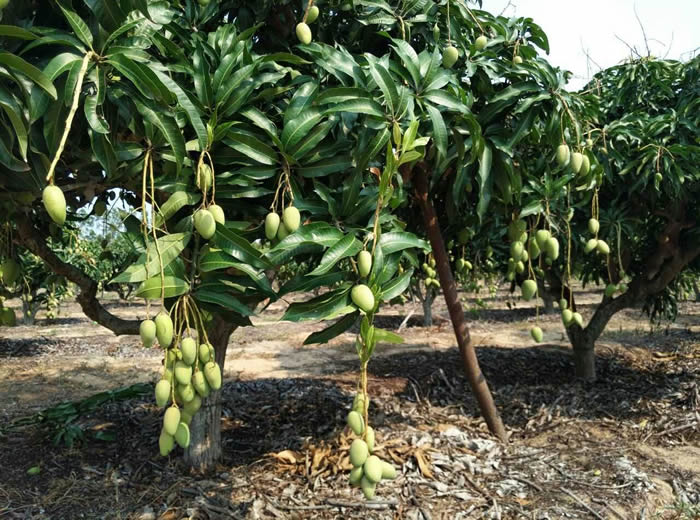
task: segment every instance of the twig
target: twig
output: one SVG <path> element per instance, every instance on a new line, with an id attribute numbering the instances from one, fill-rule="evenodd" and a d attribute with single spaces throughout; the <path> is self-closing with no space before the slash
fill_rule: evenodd
<path id="1" fill-rule="evenodd" d="M 534 482 L 530 480 L 520 477 L 514 476 L 510 476 L 508 477 L 528 485 L 534 488 L 535 489 L 539 492 L 543 492 L 543 488 Z"/>
<path id="2" fill-rule="evenodd" d="M 400 325 L 397 330 L 397 332 L 401 332 L 401 331 L 406 325 L 414 313 L 416 309 L 415 305 L 404 319 Z"/>
<path id="3" fill-rule="evenodd" d="M 480 485 L 475 481 L 465 472 L 466 473 L 462 473 L 462 475 L 469 484 L 477 491 L 483 496 L 488 499 L 492 498 L 488 491 L 486 490 Z"/>
<path id="4" fill-rule="evenodd" d="M 561 487 L 559 489 L 566 494 L 572 498 L 594 516 L 600 520 L 605 520 L 603 517 L 578 497 L 572 492 L 565 488 Z"/>
<path id="5" fill-rule="evenodd" d="M 648 43 L 648 39 L 646 33 L 646 32 L 637 12 L 636 8 L 636 4 L 634 4 L 633 7 L 633 11 L 638 22 L 640 26 L 643 36 L 645 45 L 647 52 L 647 57 L 651 57 L 651 52 Z"/>

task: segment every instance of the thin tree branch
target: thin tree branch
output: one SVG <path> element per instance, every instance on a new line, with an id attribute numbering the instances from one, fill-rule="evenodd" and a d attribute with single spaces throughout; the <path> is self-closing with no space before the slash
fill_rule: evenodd
<path id="1" fill-rule="evenodd" d="M 645 45 L 647 52 L 647 57 L 651 57 L 651 52 L 648 44 L 649 40 L 642 22 L 637 12 L 636 5 L 636 3 L 633 7 L 633 10 L 636 18 L 640 26 L 643 36 Z"/>
<path id="2" fill-rule="evenodd" d="M 76 299 L 86 316 L 119 335 L 135 335 L 139 333 L 139 320 L 123 320 L 109 312 L 97 299 L 97 283 L 79 269 L 72 265 L 64 262 L 47 246 L 45 239 L 31 222 L 27 215 L 18 215 L 16 221 L 18 233 L 14 234 L 18 243 L 42 259 L 52 271 L 59 275 L 63 276 L 74 283 L 80 288 L 80 292 Z"/>

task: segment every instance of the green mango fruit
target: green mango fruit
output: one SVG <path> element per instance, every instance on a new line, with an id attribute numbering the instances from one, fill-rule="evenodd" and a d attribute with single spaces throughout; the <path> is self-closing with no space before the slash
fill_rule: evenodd
<path id="1" fill-rule="evenodd" d="M 366 499 L 370 499 L 374 497 L 376 489 L 376 484 L 372 482 L 364 476 L 363 476 L 360 482 L 360 486 Z"/>
<path id="2" fill-rule="evenodd" d="M 316 5 L 312 5 L 309 9 L 307 14 L 306 23 L 309 24 L 314 23 L 317 19 L 320 13 L 319 9 Z"/>
<path id="3" fill-rule="evenodd" d="M 195 395 L 192 400 L 184 404 L 182 413 L 187 412 L 191 416 L 195 415 L 201 407 L 202 403 L 202 399 L 199 395 Z"/>
<path id="4" fill-rule="evenodd" d="M 537 244 L 542 251 L 545 247 L 545 245 L 551 236 L 551 233 L 547 230 L 541 229 L 536 232 L 535 237 Z"/>
<path id="5" fill-rule="evenodd" d="M 3 283 L 9 286 L 14 284 L 17 280 L 19 278 L 20 270 L 19 264 L 12 258 L 7 258 L 0 267 L 0 272 Z"/>
<path id="6" fill-rule="evenodd" d="M 521 56 L 517 55 L 513 57 L 513 61 L 512 59 L 514 65 L 520 65 L 523 63 L 523 59 Z"/>
<path id="7" fill-rule="evenodd" d="M 517 262 L 522 256 L 524 250 L 524 246 L 522 242 L 516 241 L 511 244 L 510 249 L 511 258 L 512 258 Z"/>
<path id="8" fill-rule="evenodd" d="M 598 220 L 594 218 L 590 218 L 588 221 L 588 229 L 591 234 L 596 235 L 598 234 L 600 227 L 599 221 Z"/>
<path id="9" fill-rule="evenodd" d="M 429 264 L 431 268 L 435 268 L 436 266 L 436 262 L 435 258 L 430 258 L 429 263 Z"/>
<path id="10" fill-rule="evenodd" d="M 361 439 L 355 439 L 351 445 L 349 454 L 351 463 L 354 467 L 358 467 L 363 466 L 369 455 L 369 450 L 367 444 Z"/>
<path id="11" fill-rule="evenodd" d="M 210 212 L 216 223 L 223 225 L 225 224 L 225 214 L 222 207 L 216 204 L 212 204 L 206 209 Z"/>
<path id="12" fill-rule="evenodd" d="M 459 53 L 458 49 L 451 45 L 450 45 L 444 49 L 442 56 L 442 62 L 444 67 L 449 69 L 456 63 L 459 57 Z"/>
<path id="13" fill-rule="evenodd" d="M 583 328 L 583 319 L 581 314 L 577 312 L 574 312 L 572 316 L 573 322 Z"/>
<path id="14" fill-rule="evenodd" d="M 184 449 L 188 447 L 190 443 L 190 432 L 189 428 L 187 424 L 181 421 L 178 426 L 176 432 L 174 436 L 175 440 L 180 447 Z"/>
<path id="15" fill-rule="evenodd" d="M 203 364 L 207 363 L 210 359 L 211 345 L 204 343 L 199 345 L 198 351 L 198 355 L 199 361 Z"/>
<path id="16" fill-rule="evenodd" d="M 566 299 L 563 298 L 559 300 L 559 303 L 560 309 L 564 310 L 568 308 L 568 303 Z"/>
<path id="17" fill-rule="evenodd" d="M 139 331 L 142 342 L 144 347 L 149 348 L 152 346 L 156 338 L 156 323 L 152 320 L 148 319 L 142 321 L 139 327 Z"/>
<path id="18" fill-rule="evenodd" d="M 488 40 L 486 36 L 485 35 L 481 35 L 475 40 L 475 44 L 476 50 L 480 51 L 484 49 L 487 45 L 488 44 Z"/>
<path id="19" fill-rule="evenodd" d="M 367 444 L 368 448 L 370 454 L 373 453 L 376 439 L 374 430 L 371 426 L 367 426 L 367 431 L 365 436 L 365 440 Z"/>
<path id="20" fill-rule="evenodd" d="M 468 271 L 472 269 L 473 267 L 472 263 L 470 261 L 466 260 L 464 264 L 464 267 L 466 271 Z"/>
<path id="21" fill-rule="evenodd" d="M 548 258 L 554 261 L 558 259 L 560 251 L 560 246 L 558 241 L 555 237 L 551 237 L 546 241 L 544 249 L 546 254 Z"/>
<path id="22" fill-rule="evenodd" d="M 526 231 L 527 224 L 525 220 L 518 219 L 517 220 L 511 221 L 507 229 L 507 235 L 510 240 L 514 242 L 519 240 L 520 236 Z"/>
<path id="23" fill-rule="evenodd" d="M 300 226 L 301 222 L 301 216 L 299 210 L 293 206 L 289 206 L 283 211 L 282 221 L 285 227 L 290 234 L 295 232 Z"/>
<path id="24" fill-rule="evenodd" d="M 190 444 L 190 429 L 188 425 L 180 420 L 180 424 L 177 425 L 177 430 L 175 433 L 175 440 L 182 449 L 187 448 Z"/>
<path id="25" fill-rule="evenodd" d="M 366 395 L 362 393 L 357 393 L 354 398 L 353 402 L 352 409 L 358 412 L 362 415 L 364 414 L 364 410 L 365 402 L 369 400 Z"/>
<path id="26" fill-rule="evenodd" d="M 194 221 L 194 227 L 204 240 L 208 240 L 213 237 L 216 231 L 216 222 L 210 212 L 206 209 L 200 209 L 195 212 L 193 219 Z"/>
<path id="27" fill-rule="evenodd" d="M 542 329 L 538 326 L 535 326 L 531 328 L 530 332 L 533 339 L 535 341 L 539 343 L 542 342 L 543 338 L 543 333 Z"/>
<path id="28" fill-rule="evenodd" d="M 573 312 L 569 309 L 563 309 L 561 313 L 562 321 L 566 328 L 567 327 L 572 323 L 573 319 Z"/>
<path id="29" fill-rule="evenodd" d="M 361 435 L 364 430 L 364 422 L 361 414 L 353 410 L 348 413 L 346 420 L 347 424 L 353 432 L 357 435 Z"/>
<path id="30" fill-rule="evenodd" d="M 591 252 L 597 248 L 599 240 L 592 238 L 587 241 L 583 251 L 587 254 Z"/>
<path id="31" fill-rule="evenodd" d="M 191 382 L 192 372 L 192 367 L 184 362 L 182 361 L 178 361 L 175 363 L 174 372 L 175 380 L 181 385 L 187 385 Z"/>
<path id="32" fill-rule="evenodd" d="M 349 477 L 349 481 L 352 486 L 359 486 L 361 480 L 363 476 L 363 467 L 355 467 L 351 469 Z"/>
<path id="33" fill-rule="evenodd" d="M 210 361 L 205 364 L 204 369 L 204 374 L 209 385 L 211 389 L 215 391 L 220 389 L 222 385 L 222 377 L 221 370 L 218 364 L 212 361 Z"/>
<path id="34" fill-rule="evenodd" d="M 268 213 L 265 219 L 265 235 L 268 240 L 273 240 L 277 235 L 280 224 L 280 216 L 276 213 L 272 212 Z"/>
<path id="35" fill-rule="evenodd" d="M 161 407 L 165 407 L 169 401 L 171 397 L 171 385 L 169 381 L 162 378 L 155 386 L 155 397 L 157 406 Z"/>
<path id="36" fill-rule="evenodd" d="M 570 164 L 571 168 L 574 173 L 578 174 L 582 168 L 583 160 L 583 154 L 577 152 L 571 153 Z"/>
<path id="37" fill-rule="evenodd" d="M 312 40 L 312 34 L 310 29 L 308 25 L 303 22 L 299 22 L 296 27 L 296 34 L 299 41 L 303 44 L 310 44 Z"/>
<path id="38" fill-rule="evenodd" d="M 617 287 L 618 292 L 622 293 L 626 292 L 628 288 L 627 284 L 623 283 L 621 283 L 620 285 L 619 283 L 618 289 Z"/>
<path id="39" fill-rule="evenodd" d="M 610 253 L 610 248 L 608 244 L 604 241 L 602 240 L 598 240 L 597 246 L 596 248 L 598 252 L 604 255 L 609 255 Z"/>
<path id="40" fill-rule="evenodd" d="M 208 164 L 202 163 L 199 167 L 199 176 L 197 180 L 197 184 L 201 191 L 205 193 L 209 191 L 212 186 L 213 182 L 213 173 L 211 168 Z"/>
<path id="41" fill-rule="evenodd" d="M 587 140 L 586 138 L 586 145 L 588 148 L 592 148 L 593 144 L 594 144 L 592 139 L 588 138 Z"/>
<path id="42" fill-rule="evenodd" d="M 370 288 L 366 285 L 362 284 L 358 284 L 353 287 L 351 293 L 351 297 L 352 301 L 358 308 L 367 313 L 373 311 L 375 304 L 375 298 Z"/>
<path id="43" fill-rule="evenodd" d="M 566 144 L 562 144 L 557 147 L 556 153 L 556 161 L 558 165 L 563 167 L 569 162 L 570 158 L 570 149 Z"/>
<path id="44" fill-rule="evenodd" d="M 382 470 L 381 460 L 375 455 L 370 455 L 366 460 L 363 465 L 363 469 L 364 477 L 371 482 L 376 484 L 381 480 Z"/>
<path id="45" fill-rule="evenodd" d="M 656 172 L 655 177 L 656 184 L 657 183 L 661 183 L 663 180 L 663 176 L 660 172 Z M 681 179 L 683 179 L 682 177 Z"/>
<path id="46" fill-rule="evenodd" d="M 522 256 L 521 254 L 520 261 L 524 262 L 528 262 L 529 258 L 529 253 L 526 251 L 528 250 L 523 249 Z"/>
<path id="47" fill-rule="evenodd" d="M 182 360 L 188 365 L 193 365 L 197 359 L 198 353 L 198 348 L 195 339 L 187 337 L 182 340 L 180 347 L 182 354 Z"/>
<path id="48" fill-rule="evenodd" d="M 156 336 L 161 347 L 166 348 L 171 345 L 173 337 L 173 323 L 168 313 L 164 311 L 160 311 L 154 320 L 156 327 Z"/>
<path id="49" fill-rule="evenodd" d="M 364 278 L 368 276 L 371 270 L 372 264 L 372 257 L 370 251 L 363 250 L 358 253 L 357 259 L 358 269 L 360 276 Z"/>
<path id="50" fill-rule="evenodd" d="M 462 272 L 464 270 L 465 266 L 465 260 L 462 258 L 461 258 L 457 260 L 456 265 L 456 269 L 458 272 Z"/>
<path id="51" fill-rule="evenodd" d="M 521 274 L 525 271 L 525 265 L 522 261 L 518 261 L 515 265 L 515 269 L 516 273 Z"/>
<path id="52" fill-rule="evenodd" d="M 51 219 L 59 226 L 63 226 L 66 219 L 66 202 L 65 197 L 61 189 L 54 185 L 49 185 L 44 188 L 42 195 L 42 200 L 46 210 Z"/>
<path id="53" fill-rule="evenodd" d="M 182 385 L 178 384 L 177 387 L 178 394 L 180 397 L 183 403 L 187 403 L 192 401 L 196 395 L 195 389 L 191 382 L 186 385 Z"/>
<path id="54" fill-rule="evenodd" d="M 381 474 L 382 479 L 392 480 L 396 478 L 397 472 L 395 468 L 391 463 L 382 460 L 382 476 Z"/>
<path id="55" fill-rule="evenodd" d="M 163 422 L 163 430 L 169 435 L 174 436 L 177 430 L 178 425 L 180 422 L 180 412 L 179 408 L 175 406 L 170 406 L 166 411 L 164 415 Z"/>
<path id="56" fill-rule="evenodd" d="M 536 260 L 539 256 L 541 252 L 541 250 L 536 239 L 531 237 L 528 243 L 528 253 L 530 257 L 534 260 Z"/>
<path id="57" fill-rule="evenodd" d="M 533 296 L 537 295 L 537 283 L 533 280 L 529 279 L 524 281 L 521 287 L 522 295 L 523 299 L 527 301 L 531 300 Z"/>
<path id="58" fill-rule="evenodd" d="M 277 235 L 277 239 L 280 241 L 284 240 L 289 234 L 289 232 L 284 224 L 280 224 L 278 228 Z"/>
<path id="59" fill-rule="evenodd" d="M 159 448 L 161 456 L 166 456 L 173 450 L 175 442 L 174 437 L 163 430 L 162 430 L 159 437 Z"/>
<path id="60" fill-rule="evenodd" d="M 607 297 L 611 297 L 618 289 L 617 285 L 613 284 L 608 284 L 605 289 L 604 294 Z"/>
<path id="61" fill-rule="evenodd" d="M 582 164 L 580 169 L 579 172 L 580 175 L 584 176 L 588 174 L 590 170 L 591 164 L 589 157 L 587 155 L 583 154 L 582 160 Z"/>

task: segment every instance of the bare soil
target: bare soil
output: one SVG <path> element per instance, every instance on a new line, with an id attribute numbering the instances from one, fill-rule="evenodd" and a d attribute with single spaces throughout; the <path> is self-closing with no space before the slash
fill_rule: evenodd
<path id="1" fill-rule="evenodd" d="M 378 436 L 378 453 L 400 468 L 398 479 L 378 485 L 377 499 L 368 502 L 347 485 L 349 436 L 344 421 L 356 384 L 358 366 L 352 331 L 325 345 L 303 346 L 304 338 L 324 324 L 280 322 L 283 306 L 275 304 L 253 320 L 256 327 L 236 330 L 230 341 L 225 369 L 223 436 L 224 459 L 215 472 L 204 475 L 188 473 L 177 454 L 165 459 L 158 456 L 157 439 L 161 418 L 149 394 L 106 404 L 74 421 L 88 435 L 71 447 L 50 442 L 56 433 L 39 420 L 39 412 L 67 401 L 79 401 L 100 392 L 139 383 L 153 383 L 162 364 L 159 350 L 142 348 L 137 337 L 119 337 L 86 319 L 76 304 L 65 306 L 59 319 L 0 331 L 0 518 L 73 519 L 212 519 L 216 518 L 271 519 L 397 518 L 418 519 L 700 518 L 700 304 L 682 303 L 677 323 L 652 326 L 637 309 L 617 314 L 597 345 L 599 382 L 588 386 L 573 381 L 570 350 L 558 314 L 538 316 L 546 340 L 537 346 L 528 337 L 536 310 L 518 302 L 514 309 L 505 291 L 494 295 L 465 295 L 464 300 L 480 362 L 510 435 L 510 443 L 503 447 L 489 435 L 461 370 L 452 330 L 441 299 L 433 306 L 437 326 L 421 328 L 421 305 L 388 306 L 378 318 L 378 325 L 395 331 L 403 323 L 404 345 L 380 345 L 370 366 L 371 417 Z M 110 310 L 124 316 L 145 317 L 144 306 L 112 302 Z M 599 295 L 596 291 L 584 293 L 581 306 L 585 319 Z M 37 466 L 39 474 L 26 473 Z"/>

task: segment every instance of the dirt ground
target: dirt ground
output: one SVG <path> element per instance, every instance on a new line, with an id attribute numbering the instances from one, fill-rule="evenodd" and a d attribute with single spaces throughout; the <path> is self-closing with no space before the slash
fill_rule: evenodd
<path id="1" fill-rule="evenodd" d="M 378 347 L 370 366 L 371 418 L 378 436 L 378 453 L 398 466 L 399 478 L 379 485 L 376 499 L 369 502 L 347 485 L 349 437 L 344 419 L 352 401 L 358 366 L 352 333 L 345 334 L 326 345 L 302 346 L 304 338 L 323 324 L 279 322 L 284 307 L 276 303 L 254 319 L 255 328 L 238 329 L 231 338 L 225 369 L 223 436 L 224 460 L 211 475 L 189 474 L 176 454 L 164 459 L 158 455 L 157 438 L 161 418 L 149 393 L 107 403 L 74 421 L 87 436 L 71 447 L 50 442 L 55 433 L 36 420 L 39 412 L 63 402 L 80 400 L 107 390 L 154 381 L 162 364 L 158 350 L 142 348 L 137 337 L 119 337 L 86 319 L 75 303 L 64 307 L 59 318 L 49 323 L 40 316 L 37 325 L 0 330 L 0 519 L 168 519 L 311 519 L 360 518 L 425 520 L 486 518 L 519 519 L 699 519 L 700 513 L 700 303 L 682 303 L 677 323 L 652 327 L 638 309 L 617 314 L 597 345 L 599 382 L 587 386 L 573 381 L 569 347 L 558 314 L 539 316 L 545 342 L 536 346 L 528 335 L 536 310 L 519 302 L 515 309 L 507 309 L 507 296 L 503 291 L 493 297 L 465 295 L 465 307 L 480 361 L 510 436 L 509 445 L 501 445 L 488 433 L 462 372 L 446 310 L 439 299 L 434 306 L 436 325 L 423 329 L 420 304 L 383 308 L 378 325 L 401 332 L 405 344 Z M 124 317 L 144 317 L 144 306 L 112 302 L 109 309 Z M 584 318 L 590 315 L 597 293 L 589 291 L 580 302 Z"/>

